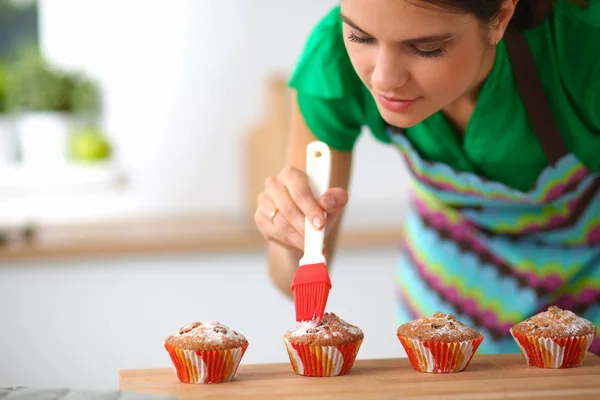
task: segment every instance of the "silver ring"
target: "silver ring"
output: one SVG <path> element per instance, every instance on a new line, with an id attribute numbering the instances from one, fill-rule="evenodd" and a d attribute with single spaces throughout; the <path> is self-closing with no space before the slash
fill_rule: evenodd
<path id="1" fill-rule="evenodd" d="M 269 216 L 270 221 L 273 222 L 273 221 L 275 217 L 279 211 L 280 210 L 276 209 L 270 213 Z"/>

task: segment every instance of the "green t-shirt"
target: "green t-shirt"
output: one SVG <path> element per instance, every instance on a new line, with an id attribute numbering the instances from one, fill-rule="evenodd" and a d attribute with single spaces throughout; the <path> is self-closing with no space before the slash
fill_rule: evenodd
<path id="1" fill-rule="evenodd" d="M 424 158 L 446 164 L 458 170 L 472 172 L 523 191 L 529 190 L 547 164 L 547 159 L 529 122 L 512 75 L 511 65 L 504 42 L 499 43 L 494 67 L 483 85 L 473 113 L 462 141 L 455 133 L 447 118 L 439 111 L 420 123 L 406 130 L 407 137 Z M 551 14 L 543 24 L 525 32 L 547 97 L 556 122 L 567 147 L 591 170 L 600 172 L 600 2 L 595 2 L 587 9 L 565 1 L 559 1 Z M 330 11 L 316 26 L 309 37 L 302 55 L 291 78 L 290 86 L 297 90 L 299 106 L 308 126 L 318 138 L 337 150 L 350 151 L 365 125 L 376 138 L 385 143 L 391 142 L 384 122 L 371 95 L 354 71 L 345 48 L 339 6 Z"/>

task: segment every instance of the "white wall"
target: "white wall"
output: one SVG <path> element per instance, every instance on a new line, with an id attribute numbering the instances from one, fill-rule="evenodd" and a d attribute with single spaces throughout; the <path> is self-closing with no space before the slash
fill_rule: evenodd
<path id="1" fill-rule="evenodd" d="M 230 255 L 186 255 L 155 258 L 144 258 L 60 261 L 37 263 L 14 263 L 0 266 L 0 387 L 20 385 L 41 388 L 61 386 L 89 389 L 117 389 L 119 369 L 171 367 L 170 361 L 161 341 L 181 326 L 196 320 L 218 320 L 245 334 L 250 344 L 243 363 L 289 362 L 281 337 L 286 330 L 295 326 L 293 305 L 275 290 L 268 280 L 265 257 L 259 253 L 242 253 Z M 395 250 L 340 253 L 331 275 L 334 286 L 330 293 L 328 309 L 363 329 L 365 337 L 358 359 L 400 357 L 406 355 L 395 335 L 394 306 L 394 278 Z"/>
<path id="2" fill-rule="evenodd" d="M 241 141 L 247 127 L 262 116 L 265 78 L 273 73 L 290 73 L 313 26 L 338 0 L 312 0 L 292 1 L 270 0 L 181 0 L 159 1 L 131 0 L 39 0 L 42 48 L 45 54 L 56 63 L 83 69 L 98 79 L 105 94 L 105 116 L 103 123 L 117 150 L 117 160 L 130 178 L 127 189 L 85 195 L 74 193 L 45 193 L 26 198 L 0 196 L 0 221 L 16 220 L 28 215 L 51 221 L 76 220 L 149 213 L 216 212 L 236 215 L 243 212 L 243 156 Z M 378 143 L 368 135 L 359 141 L 349 219 L 360 218 L 365 211 L 380 210 L 379 214 L 361 218 L 389 220 L 388 212 L 404 199 L 406 181 L 404 169 L 395 151 Z"/>

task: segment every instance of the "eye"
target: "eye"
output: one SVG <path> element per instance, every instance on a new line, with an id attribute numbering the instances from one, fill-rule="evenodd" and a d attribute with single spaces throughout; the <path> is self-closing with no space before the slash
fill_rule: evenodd
<path id="1" fill-rule="evenodd" d="M 358 43 L 361 44 L 366 44 L 371 43 L 375 40 L 373 38 L 369 38 L 361 37 L 358 36 L 353 33 L 351 33 L 348 35 L 348 39 L 352 42 Z"/>
<path id="2" fill-rule="evenodd" d="M 444 47 L 441 47 L 437 49 L 433 50 L 429 50 L 427 51 L 421 50 L 414 46 L 411 46 L 413 53 L 421 57 L 430 58 L 442 57 L 444 55 L 445 51 Z"/>

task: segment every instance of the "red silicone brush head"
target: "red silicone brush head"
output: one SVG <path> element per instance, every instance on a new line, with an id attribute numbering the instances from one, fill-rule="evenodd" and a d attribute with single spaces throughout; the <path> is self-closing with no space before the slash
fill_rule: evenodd
<path id="1" fill-rule="evenodd" d="M 326 267 L 324 263 L 313 264 L 305 265 L 298 268 L 294 276 L 291 288 L 294 300 L 297 322 L 323 319 L 329 292 L 332 286 Z"/>

